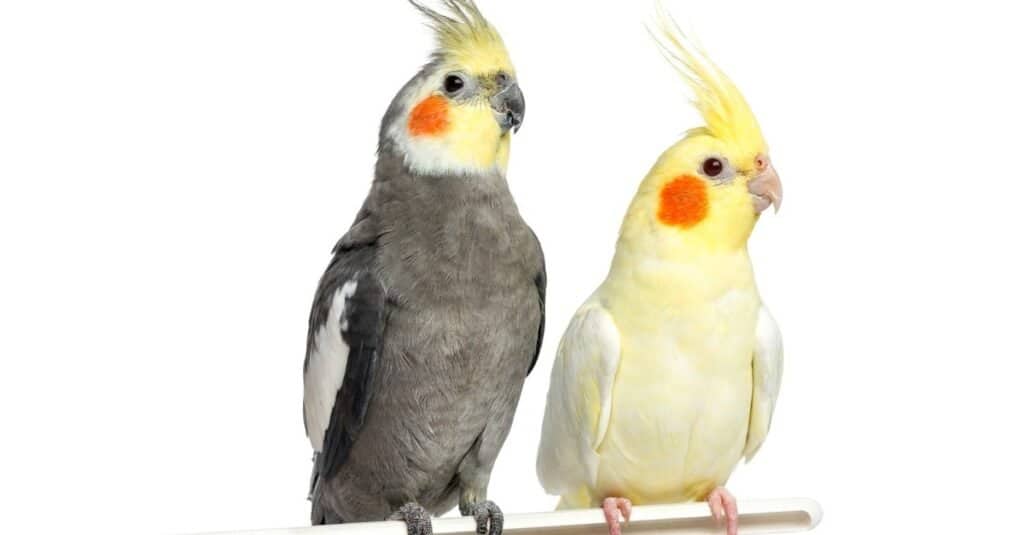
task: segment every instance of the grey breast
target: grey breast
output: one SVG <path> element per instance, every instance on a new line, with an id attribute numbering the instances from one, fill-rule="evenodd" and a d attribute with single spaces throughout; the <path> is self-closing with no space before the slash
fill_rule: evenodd
<path id="1" fill-rule="evenodd" d="M 449 510 L 458 498 L 458 475 L 470 455 L 473 466 L 489 472 L 508 431 L 524 380 L 536 356 L 542 311 L 538 303 L 536 275 L 542 263 L 535 237 L 520 216 L 502 177 L 411 176 L 399 163 L 382 157 L 369 206 L 381 227 L 374 269 L 387 293 L 387 318 L 365 423 L 347 461 L 332 483 L 342 517 L 379 518 L 402 503 L 415 500 L 437 513 Z"/>

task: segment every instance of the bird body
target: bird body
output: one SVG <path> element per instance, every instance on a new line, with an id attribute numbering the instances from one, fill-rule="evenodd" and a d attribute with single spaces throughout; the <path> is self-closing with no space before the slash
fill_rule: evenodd
<path id="1" fill-rule="evenodd" d="M 387 176 L 371 194 L 357 230 L 367 229 L 372 258 L 368 261 L 382 288 L 387 288 L 387 326 L 378 349 L 377 366 L 370 388 L 375 394 L 367 406 L 367 417 L 341 471 L 323 484 L 323 495 L 333 512 L 345 520 L 383 519 L 405 502 L 415 501 L 436 515 L 450 510 L 458 501 L 461 487 L 472 482 L 483 486 L 509 428 L 519 395 L 536 349 L 541 313 L 535 280 L 541 267 L 541 250 L 520 216 L 502 180 L 495 176 L 489 183 L 480 177 L 470 189 L 460 177 L 414 177 L 401 171 L 398 162 L 383 162 L 377 177 Z M 342 248 L 352 247 L 353 236 L 346 236 Z M 330 306 L 337 308 L 340 299 L 335 296 Z M 386 220 L 390 231 L 380 232 Z"/>
<path id="2" fill-rule="evenodd" d="M 564 508 L 597 506 L 605 496 L 629 496 L 634 503 L 668 503 L 704 499 L 710 491 L 724 484 L 748 448 L 754 381 L 752 366 L 758 342 L 758 326 L 777 332 L 758 295 L 750 258 L 745 248 L 696 252 L 703 244 L 676 243 L 662 249 L 653 235 L 636 242 L 627 237 L 621 241 L 608 278 L 582 306 L 567 331 L 554 368 L 539 469 L 545 486 L 562 496 Z M 587 414 L 594 439 L 579 456 L 580 447 L 571 430 L 559 431 L 567 422 L 580 423 L 580 413 Z M 593 345 L 601 345 L 610 355 L 607 364 L 590 373 L 576 373 L 569 360 L 595 361 Z M 580 404 L 559 404 L 558 400 L 579 395 L 581 381 L 606 385 Z M 589 458 L 589 468 L 570 475 L 566 467 L 574 465 L 573 457 Z M 629 236 L 632 223 L 626 218 L 624 236 Z M 650 247 L 663 250 L 659 255 L 646 254 Z M 606 342 L 589 330 L 603 331 Z"/>
<path id="3" fill-rule="evenodd" d="M 540 243 L 520 215 L 505 180 L 511 135 L 521 124 L 526 105 L 500 37 L 471 0 L 443 0 L 447 15 L 413 2 L 436 30 L 439 47 L 425 67 L 400 90 L 382 120 L 374 181 L 354 224 L 335 247 L 333 257 L 318 286 L 310 317 L 304 373 L 303 421 L 315 455 L 310 492 L 313 524 L 383 520 L 396 515 L 408 523 L 411 533 L 429 533 L 429 515 L 445 513 L 457 503 L 463 515 L 474 515 L 481 529 L 496 535 L 501 531 L 501 511 L 486 498 L 490 472 L 507 435 L 525 378 L 535 364 L 543 334 L 546 275 Z"/>
<path id="4" fill-rule="evenodd" d="M 704 498 L 711 490 L 724 484 L 743 452 L 746 439 L 752 391 L 751 359 L 754 349 L 754 334 L 760 303 L 747 256 L 741 251 L 706 259 L 700 266 L 652 265 L 650 271 L 613 274 L 583 307 L 606 315 L 618 333 L 620 354 L 612 383 L 608 425 L 596 454 L 598 466 L 593 488 L 581 488 L 565 494 L 567 508 L 597 506 L 606 495 L 628 495 L 636 504 L 681 502 Z"/>
<path id="5" fill-rule="evenodd" d="M 613 261 L 607 277 L 573 317 L 559 345 L 551 377 L 537 468 L 541 483 L 549 493 L 561 496 L 560 508 L 604 507 L 612 535 L 618 534 L 618 511 L 627 516 L 633 503 L 650 504 L 708 499 L 717 517 L 728 518 L 730 535 L 736 535 L 735 500 L 722 489 L 740 459 L 753 457 L 765 439 L 778 393 L 782 362 L 781 336 L 774 320 L 761 301 L 746 243 L 762 211 L 781 202 L 781 187 L 754 116 L 736 87 L 703 53 L 691 45 L 664 12 L 660 24 L 663 51 L 692 87 L 706 126 L 692 130 L 665 151 L 641 183 L 623 221 Z"/>

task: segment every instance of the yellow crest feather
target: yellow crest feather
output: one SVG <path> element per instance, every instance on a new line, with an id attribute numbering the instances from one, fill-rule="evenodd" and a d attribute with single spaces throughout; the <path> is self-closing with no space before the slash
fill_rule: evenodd
<path id="1" fill-rule="evenodd" d="M 494 27 L 485 19 L 473 0 L 441 0 L 442 5 L 447 9 L 448 14 L 444 14 L 429 8 L 416 0 L 409 0 L 411 4 L 426 16 L 437 37 L 438 49 L 434 54 L 441 59 L 478 74 L 502 70 L 514 75 L 514 70 L 502 38 Z"/>
<path id="2" fill-rule="evenodd" d="M 758 154 L 767 150 L 759 125 L 744 97 L 729 78 L 709 57 L 703 49 L 686 35 L 661 3 L 656 2 L 656 29 L 649 29 L 664 56 L 690 86 L 694 94 L 693 104 L 701 114 L 706 124 L 706 130 L 714 137 L 733 144 L 747 154 Z"/>

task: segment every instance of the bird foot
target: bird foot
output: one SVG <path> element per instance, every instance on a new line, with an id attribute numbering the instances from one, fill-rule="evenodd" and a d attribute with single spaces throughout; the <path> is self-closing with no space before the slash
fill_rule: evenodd
<path id="1" fill-rule="evenodd" d="M 501 535 L 503 531 L 503 514 L 500 508 L 492 501 L 483 501 L 470 507 L 470 515 L 473 516 L 477 524 L 476 531 L 477 535 Z"/>
<path id="2" fill-rule="evenodd" d="M 719 524 L 725 523 L 727 535 L 737 535 L 738 531 L 738 512 L 737 503 L 735 497 L 724 488 L 720 487 L 714 490 L 708 497 L 708 502 L 712 515 Z"/>
<path id="3" fill-rule="evenodd" d="M 632 510 L 632 505 L 631 501 L 625 498 L 610 497 L 603 500 L 602 508 L 609 531 L 609 535 L 621 535 L 620 516 L 620 512 L 623 520 L 628 523 Z"/>
<path id="4" fill-rule="evenodd" d="M 411 502 L 403 506 L 390 517 L 389 520 L 398 520 L 406 523 L 408 535 L 432 535 L 432 523 L 430 513 L 417 503 Z"/>

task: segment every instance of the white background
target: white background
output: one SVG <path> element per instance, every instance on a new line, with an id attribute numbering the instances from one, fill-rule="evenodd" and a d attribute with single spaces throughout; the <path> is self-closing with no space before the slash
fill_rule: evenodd
<path id="1" fill-rule="evenodd" d="M 191 1 L 2 2 L 0 13 L 0 532 L 19 533 L 74 527 L 85 533 L 165 533 L 304 525 L 310 451 L 301 423 L 301 375 L 308 307 L 331 247 L 351 221 L 371 181 L 378 121 L 394 94 L 426 58 L 432 37 L 405 2 Z M 730 486 L 741 498 L 811 496 L 825 505 L 824 533 L 895 533 L 919 526 L 1012 532 L 1021 493 L 1022 325 L 1022 124 L 1019 14 L 985 1 L 911 6 L 896 2 L 667 2 L 746 94 L 760 120 L 787 191 L 782 213 L 763 218 L 750 244 L 762 292 L 784 329 L 788 364 L 773 432 L 755 462 L 739 469 Z M 538 369 L 527 384 L 514 427 L 492 477 L 491 494 L 508 512 L 544 511 L 553 505 L 534 479 L 534 459 L 553 351 L 570 315 L 606 273 L 621 216 L 636 186 L 660 152 L 697 121 L 683 86 L 659 56 L 642 26 L 653 10 L 649 2 L 479 2 L 507 39 L 529 103 L 524 128 L 514 141 L 510 182 L 521 209 L 544 243 L 549 267 L 549 333 Z"/>

